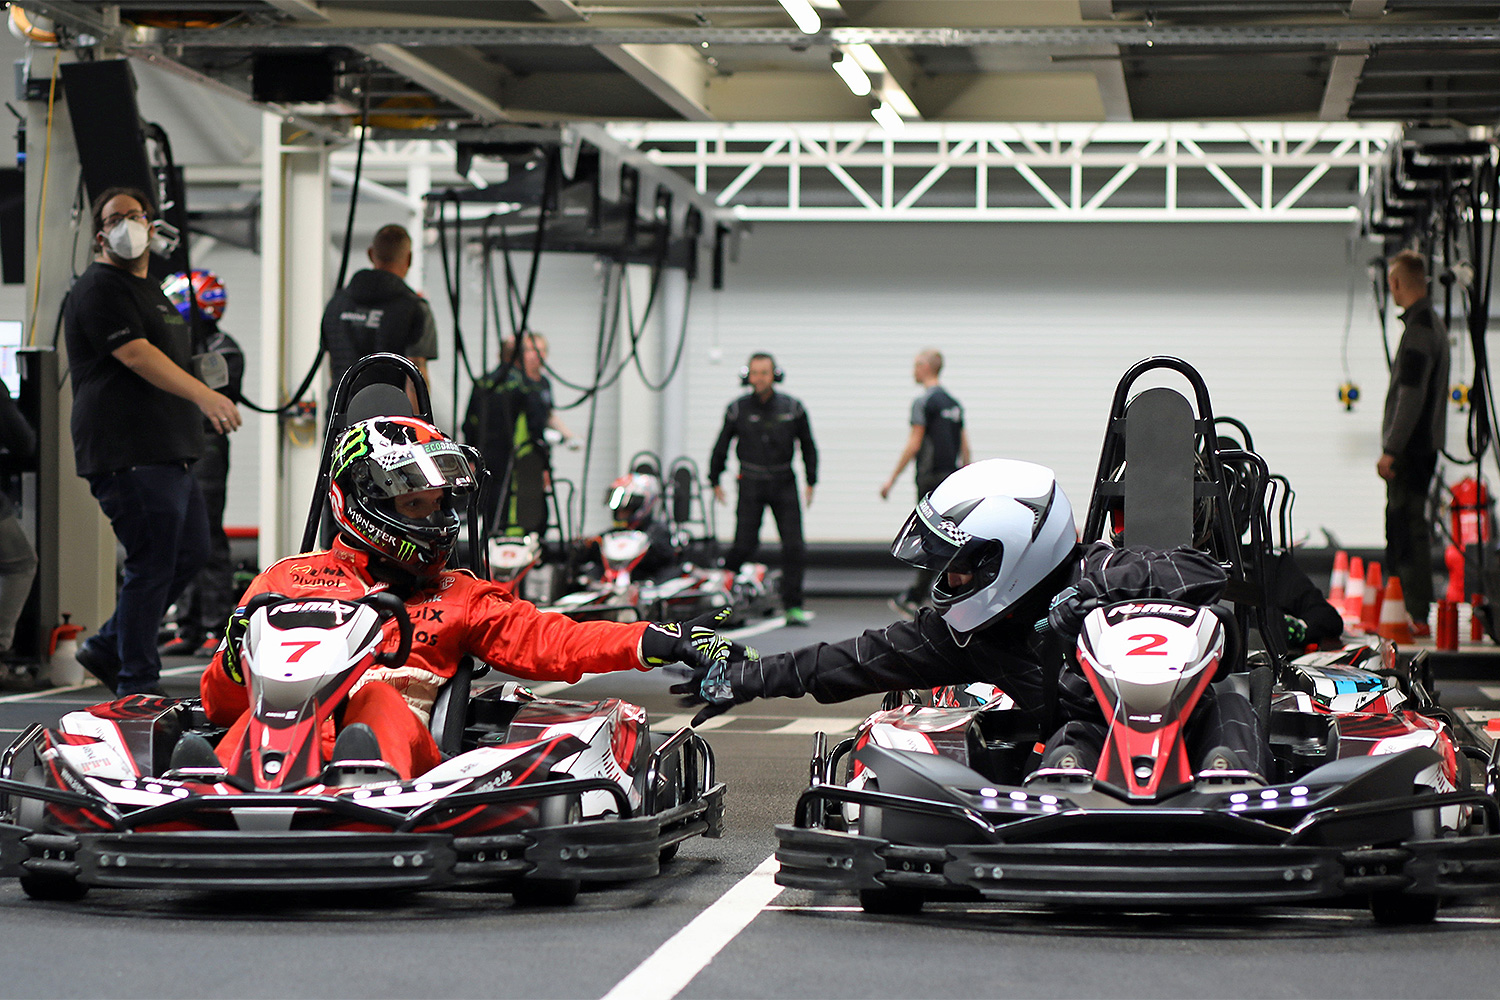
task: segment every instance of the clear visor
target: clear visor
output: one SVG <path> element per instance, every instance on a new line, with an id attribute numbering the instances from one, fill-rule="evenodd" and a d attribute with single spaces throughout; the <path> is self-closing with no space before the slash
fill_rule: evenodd
<path id="1" fill-rule="evenodd" d="M 897 559 L 919 568 L 936 571 L 943 571 L 960 551 L 968 535 L 951 523 L 942 519 L 925 497 L 910 516 L 893 543 L 891 552 Z"/>
<path id="2" fill-rule="evenodd" d="M 458 446 L 447 442 L 436 442 L 426 445 L 413 445 L 394 456 L 398 460 L 388 465 L 371 460 L 366 464 L 370 474 L 369 489 L 376 497 L 393 498 L 418 491 L 439 488 L 461 493 L 474 489 L 475 479 L 467 459 Z"/>

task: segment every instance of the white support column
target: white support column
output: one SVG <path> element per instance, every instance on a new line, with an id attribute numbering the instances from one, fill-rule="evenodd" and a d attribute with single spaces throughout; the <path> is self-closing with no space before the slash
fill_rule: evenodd
<path id="1" fill-rule="evenodd" d="M 691 329 L 685 325 L 689 286 L 685 270 L 673 267 L 663 274 L 658 305 L 661 320 L 660 369 L 663 378 L 672 371 L 680 338 L 691 337 Z M 686 451 L 687 394 L 688 380 L 685 371 L 688 346 L 683 342 L 681 360 L 671 379 L 665 386 L 659 397 L 660 445 L 663 462 L 670 463 Z"/>
<path id="2" fill-rule="evenodd" d="M 72 384 L 70 379 L 61 386 L 55 408 L 43 405 L 42 412 L 56 417 L 39 430 L 39 482 L 34 500 L 40 512 L 37 539 L 41 642 L 66 612 L 91 635 L 113 612 L 116 596 L 116 540 L 85 480 L 77 477 L 70 428 Z M 28 319 L 27 344 L 49 347 L 71 274 L 89 263 L 91 222 L 87 214 L 75 222 L 83 229 L 78 241 L 82 248 L 77 260 L 73 260 L 74 234 L 70 211 L 80 168 L 71 122 L 59 83 L 52 109 L 50 155 L 47 100 L 25 102 L 27 147 L 25 252 L 26 304 Z M 29 70 L 31 77 L 47 79 L 52 70 L 51 53 L 36 49 Z M 66 347 L 59 341 L 58 371 L 67 369 Z M 37 216 L 45 201 L 45 218 Z"/>
<path id="3" fill-rule="evenodd" d="M 424 160 L 413 159 L 408 169 L 406 191 L 412 207 L 406 227 L 412 238 L 412 263 L 406 279 L 407 284 L 417 291 L 424 291 L 424 258 L 426 246 L 425 229 L 425 209 L 424 200 L 432 185 L 432 171 L 430 163 Z"/>
<path id="4" fill-rule="evenodd" d="M 618 435 L 620 464 L 626 462 L 638 451 L 649 450 L 660 454 L 662 446 L 659 415 L 661 397 L 645 385 L 633 362 L 628 364 L 620 380 Z M 646 318 L 637 349 L 641 366 L 654 383 L 659 382 L 662 334 L 663 288 L 651 316 Z M 639 324 L 651 291 L 651 268 L 646 265 L 628 265 L 624 279 L 629 285 L 629 304 L 634 323 Z M 631 346 L 623 330 L 619 340 L 622 346 L 622 359 Z M 617 476 L 627 470 L 620 468 L 613 472 Z M 667 279 L 666 272 L 662 279 L 664 286 Z"/>
<path id="5" fill-rule="evenodd" d="M 320 320 L 328 295 L 328 147 L 315 139 L 296 144 L 286 143 L 282 120 L 269 114 L 263 118 L 262 239 L 262 398 L 283 402 L 297 386 L 318 352 Z M 259 554 L 262 567 L 297 551 L 316 480 L 324 418 L 322 377 L 315 378 L 307 397 L 319 404 L 314 421 L 262 421 L 261 460 L 261 516 Z"/>

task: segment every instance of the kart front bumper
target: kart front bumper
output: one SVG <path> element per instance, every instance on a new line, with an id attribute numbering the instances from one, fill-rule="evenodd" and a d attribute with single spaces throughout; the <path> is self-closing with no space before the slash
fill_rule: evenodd
<path id="1" fill-rule="evenodd" d="M 1132 843 L 960 844 L 937 847 L 897 845 L 883 839 L 787 824 L 777 826 L 778 884 L 817 891 L 848 891 L 889 888 L 1000 901 L 1109 906 L 1231 906 L 1306 903 L 1363 896 L 1379 890 L 1455 898 L 1500 892 L 1500 835 L 1413 840 L 1392 848 L 1347 848 L 1309 845 Z"/>
<path id="2" fill-rule="evenodd" d="M 625 819 L 608 818 L 494 835 L 459 837 L 444 833 L 391 830 L 303 830 L 284 832 L 214 829 L 140 832 L 132 830 L 79 833 L 35 831 L 0 823 L 0 875 L 45 874 L 79 881 L 82 885 L 121 888 L 263 891 L 419 889 L 469 882 L 506 882 L 537 878 L 602 882 L 638 879 L 658 874 L 662 849 L 693 836 L 722 835 L 724 786 L 719 783 L 692 801 L 652 815 Z"/>

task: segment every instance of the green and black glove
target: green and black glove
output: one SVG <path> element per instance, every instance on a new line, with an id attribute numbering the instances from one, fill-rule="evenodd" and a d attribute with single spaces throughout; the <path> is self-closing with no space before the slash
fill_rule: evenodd
<path id="1" fill-rule="evenodd" d="M 1287 639 L 1289 646 L 1295 649 L 1299 649 L 1307 643 L 1307 623 L 1300 618 L 1290 615 L 1283 615 L 1287 631 Z"/>
<path id="2" fill-rule="evenodd" d="M 744 660 L 748 654 L 758 658 L 758 653 L 722 636 L 710 626 L 720 623 L 730 614 L 731 608 L 722 608 L 684 623 L 653 623 L 641 636 L 641 655 L 648 666 L 657 667 L 680 662 L 690 671 L 690 680 L 670 687 L 674 694 L 691 694 L 693 704 L 708 703 L 692 721 L 695 726 L 729 708 L 734 702 L 729 675 L 730 663 Z"/>
<path id="3" fill-rule="evenodd" d="M 223 652 L 221 666 L 227 676 L 236 684 L 244 685 L 245 681 L 240 660 L 240 647 L 249 625 L 249 617 L 245 606 L 239 606 L 231 613 L 225 636 L 221 644 Z"/>

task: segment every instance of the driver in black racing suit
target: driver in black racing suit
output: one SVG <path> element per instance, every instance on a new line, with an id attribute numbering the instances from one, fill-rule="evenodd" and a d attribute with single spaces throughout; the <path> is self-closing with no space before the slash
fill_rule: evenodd
<path id="1" fill-rule="evenodd" d="M 734 643 L 729 656 L 671 690 L 705 704 L 694 723 L 756 698 L 811 696 L 827 704 L 879 692 L 982 682 L 996 684 L 1044 726 L 1056 723 L 1043 755 L 1042 766 L 1094 768 L 1105 739 L 1105 720 L 1085 677 L 1070 655 L 1087 612 L 1115 601 L 1154 598 L 1209 605 L 1221 595 L 1227 576 L 1212 556 L 1186 547 L 1167 552 L 1113 548 L 1101 542 L 1085 549 L 1078 544 L 1071 506 L 1050 469 L 1024 462 L 992 458 L 960 469 L 920 502 L 892 546 L 893 555 L 907 563 L 939 572 L 931 608 L 923 608 L 914 621 L 900 621 L 839 642 L 812 644 L 790 652 L 764 656 Z M 1239 694 L 1207 688 L 1188 726 L 1189 751 L 1199 766 L 1264 772 L 1264 756 L 1250 701 Z"/>

